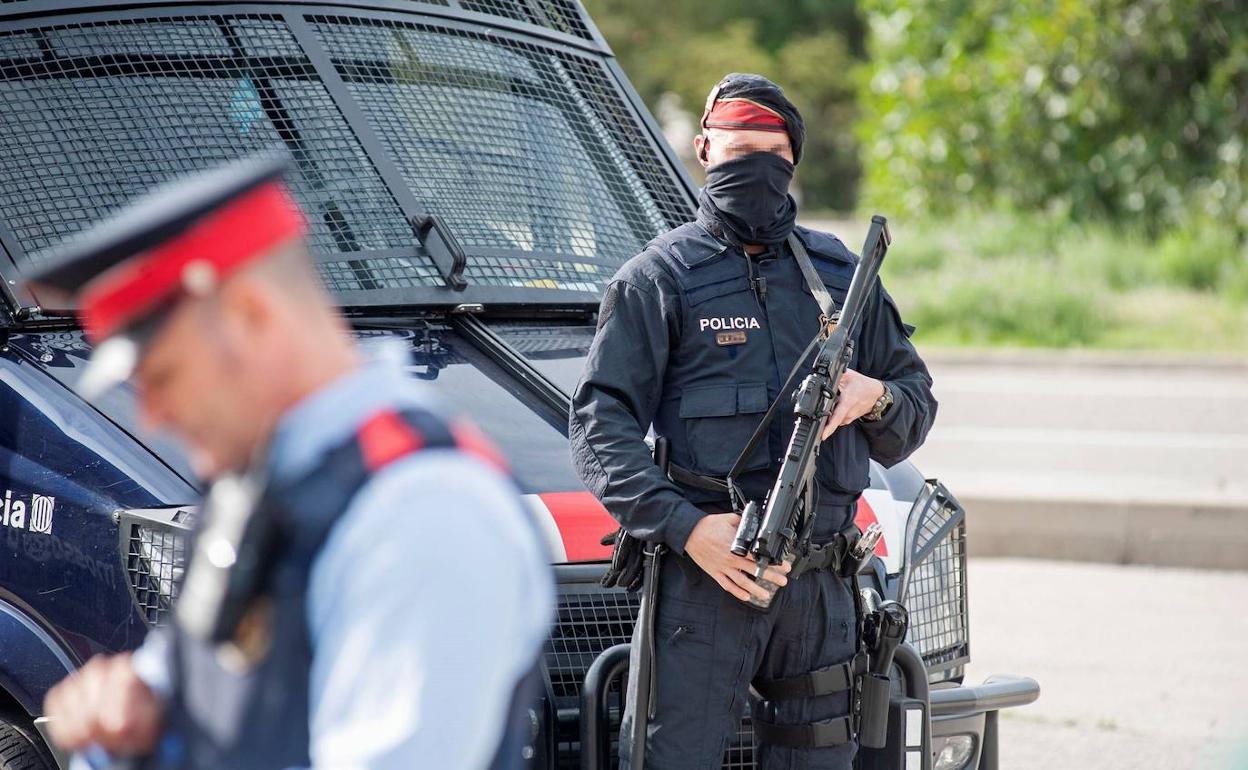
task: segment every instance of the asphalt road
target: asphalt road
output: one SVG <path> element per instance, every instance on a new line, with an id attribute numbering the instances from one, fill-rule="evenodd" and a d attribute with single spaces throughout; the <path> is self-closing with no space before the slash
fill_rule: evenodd
<path id="1" fill-rule="evenodd" d="M 1150 353 L 938 350 L 924 344 L 921 328 L 915 340 L 931 369 L 940 406 L 935 428 L 913 459 L 926 474 L 940 476 L 960 497 L 1234 505 L 1248 509 L 1248 351 L 1237 359 L 1214 359 Z M 837 233 L 853 248 L 860 248 L 867 228 L 865 217 L 846 220 L 804 220 L 803 224 Z"/>
<path id="2" fill-rule="evenodd" d="M 939 409 L 937 422 L 926 443 L 912 458 L 926 474 L 940 476 L 961 496 L 1239 504 L 1248 507 L 1248 363 L 1184 361 L 1171 358 L 1109 354 L 972 354 L 932 351 L 929 357 Z"/>
<path id="3" fill-rule="evenodd" d="M 1038 702 L 1003 714 L 1001 721 L 1001 766 L 1007 770 L 1153 770 L 1248 768 L 1248 709 L 1244 708 L 1248 687 L 1248 572 L 1218 572 L 1025 560 L 973 559 L 969 565 L 972 655 L 967 681 L 977 682 L 993 673 L 1025 674 L 1039 680 L 1042 690 Z M 1241 746 L 1237 765 L 1230 758 L 1237 743 Z"/>

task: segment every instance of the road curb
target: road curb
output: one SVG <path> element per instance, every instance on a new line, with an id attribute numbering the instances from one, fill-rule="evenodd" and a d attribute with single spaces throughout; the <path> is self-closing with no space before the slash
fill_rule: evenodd
<path id="1" fill-rule="evenodd" d="M 969 555 L 974 556 L 1019 557 L 1210 569 L 1248 570 L 1248 504 L 1220 504 L 1135 501 L 1025 500 L 959 495 L 967 511 Z"/>
<path id="2" fill-rule="evenodd" d="M 1231 354 L 1188 354 L 1179 352 L 1058 349 L 996 348 L 961 348 L 920 345 L 920 352 L 928 365 L 993 366 L 1005 366 L 1032 369 L 1036 368 L 1185 369 L 1207 369 L 1228 372 L 1248 372 L 1248 357 Z"/>

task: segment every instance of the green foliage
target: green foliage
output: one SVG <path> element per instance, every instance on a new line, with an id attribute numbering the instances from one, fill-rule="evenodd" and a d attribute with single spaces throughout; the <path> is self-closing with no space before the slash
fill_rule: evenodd
<path id="1" fill-rule="evenodd" d="M 1235 272 L 1242 272 L 1245 265 L 1244 256 L 1234 235 L 1224 229 L 1203 228 L 1196 230 L 1182 230 L 1169 233 L 1157 243 L 1160 273 L 1167 281 L 1177 285 L 1200 290 L 1212 290 L 1233 281 Z"/>
<path id="2" fill-rule="evenodd" d="M 654 110 L 662 93 L 676 93 L 684 110 L 700 117 L 708 90 L 725 74 L 735 71 L 758 72 L 778 82 L 802 112 L 807 125 L 807 142 L 797 178 L 805 207 L 851 210 L 856 202 L 859 171 L 857 140 L 854 133 L 856 88 L 853 72 L 861 63 L 854 57 L 863 51 L 862 26 L 857 17 L 854 0 L 794 0 L 790 2 L 761 4 L 747 0 L 669 0 L 587 0 L 586 5 L 643 99 Z"/>
<path id="3" fill-rule="evenodd" d="M 1078 290 L 1041 262 L 1012 258 L 988 264 L 953 263 L 953 270 L 939 274 L 938 279 L 922 297 L 908 320 L 920 328 L 933 330 L 950 341 L 960 344 L 1059 347 L 1086 346 L 1095 341 L 1097 330 L 1104 322 L 1103 314 L 1091 293 Z"/>
<path id="4" fill-rule="evenodd" d="M 897 213 L 949 212 L 968 203 L 1047 211 L 1078 220 L 1096 218 L 1142 227 L 1149 235 L 1206 220 L 1248 232 L 1248 17 L 1239 0 L 965 0 L 939 3 L 904 0 L 861 0 L 869 21 L 871 63 L 862 76 L 859 134 L 864 144 L 866 202 Z M 1207 271 L 1184 279 L 1208 280 Z"/>
<path id="5" fill-rule="evenodd" d="M 884 279 L 908 321 L 917 326 L 919 343 L 1061 347 L 1116 347 L 1195 350 L 1241 350 L 1248 345 L 1248 249 L 1238 245 L 1235 234 L 1224 225 L 1178 231 L 1156 242 L 1142 232 L 1122 231 L 1101 223 L 1070 224 L 1061 216 L 966 209 L 949 218 L 919 220 L 917 225 L 895 227 L 895 240 L 884 266 Z"/>
<path id="6" fill-rule="evenodd" d="M 663 93 L 676 93 L 684 109 L 699 116 L 707 90 L 727 71 L 757 71 L 779 82 L 804 112 L 809 129 L 807 155 L 797 173 L 805 210 L 868 208 L 885 212 L 899 231 L 885 268 L 887 283 L 924 343 L 1248 350 L 1248 9 L 1241 0 L 797 0 L 764 4 L 751 0 L 585 0 L 642 98 L 653 108 Z"/>

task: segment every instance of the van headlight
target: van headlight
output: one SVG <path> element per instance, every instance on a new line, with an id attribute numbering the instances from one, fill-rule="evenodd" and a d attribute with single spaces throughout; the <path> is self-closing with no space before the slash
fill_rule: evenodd
<path id="1" fill-rule="evenodd" d="M 975 747 L 975 737 L 968 734 L 959 734 L 947 738 L 945 743 L 937 757 L 933 766 L 934 770 L 960 770 L 971 760 Z"/>

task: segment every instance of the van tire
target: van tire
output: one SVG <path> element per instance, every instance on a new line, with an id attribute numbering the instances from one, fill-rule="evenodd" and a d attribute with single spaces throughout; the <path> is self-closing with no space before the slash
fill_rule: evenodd
<path id="1" fill-rule="evenodd" d="M 28 721 L 16 719 L 9 715 L 0 715 L 0 770 L 57 770 L 57 765 L 51 753 L 34 727 Z"/>

